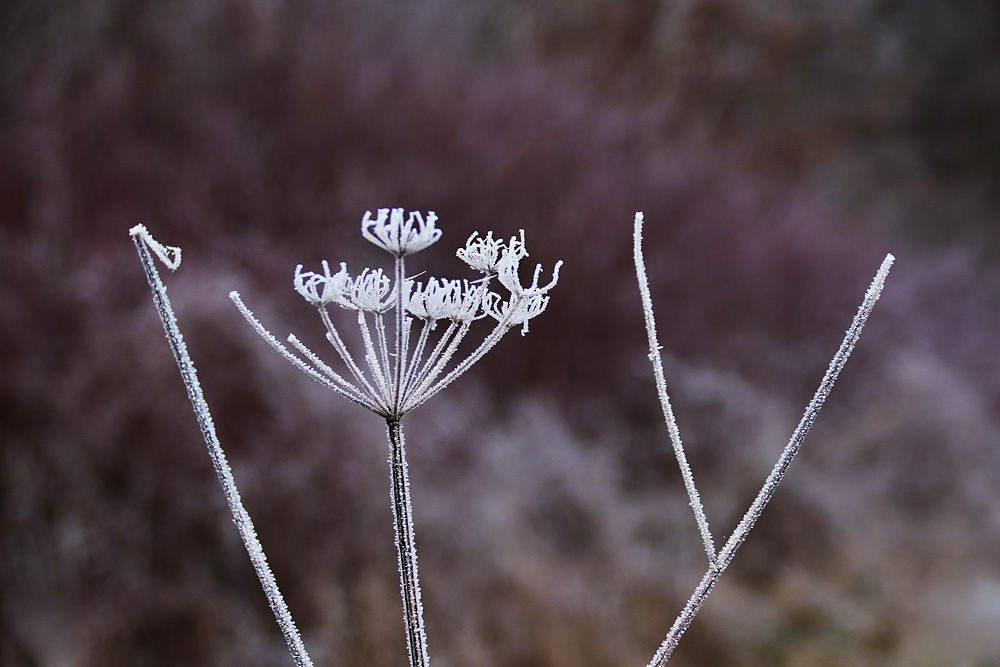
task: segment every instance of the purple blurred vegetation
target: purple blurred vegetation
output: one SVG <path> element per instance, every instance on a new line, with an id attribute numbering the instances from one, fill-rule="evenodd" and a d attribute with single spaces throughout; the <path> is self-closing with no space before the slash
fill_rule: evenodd
<path id="1" fill-rule="evenodd" d="M 835 3 L 623 0 L 524 2 L 251 0 L 239 1 L 9 0 L 0 8 L 0 666 L 291 665 L 225 506 L 127 232 L 141 221 L 159 241 L 184 249 L 184 265 L 166 281 L 247 506 L 317 665 L 404 665 L 405 659 L 382 423 L 297 373 L 254 336 L 225 295 L 236 288 L 276 334 L 294 331 L 318 350 L 322 325 L 291 288 L 294 265 L 347 261 L 353 272 L 383 259 L 358 233 L 364 211 L 388 206 L 437 211 L 445 237 L 407 269 L 462 278 L 454 252 L 474 229 L 507 237 L 524 228 L 532 262 L 566 261 L 550 305 L 525 338 L 509 336 L 468 375 L 406 420 L 430 656 L 443 664 L 490 666 L 639 665 L 648 661 L 702 573 L 704 558 L 657 404 L 630 254 L 634 212 L 645 211 L 647 263 L 675 411 L 717 537 L 734 527 L 793 428 L 885 252 L 898 262 L 859 346 L 782 488 L 674 656 L 676 665 L 1000 665 L 1000 305 L 1000 8 L 984 0 Z"/>

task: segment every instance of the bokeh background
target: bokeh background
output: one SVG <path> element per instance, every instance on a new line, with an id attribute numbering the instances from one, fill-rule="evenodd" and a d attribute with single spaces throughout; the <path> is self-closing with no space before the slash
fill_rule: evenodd
<path id="1" fill-rule="evenodd" d="M 645 211 L 647 259 L 674 406 L 718 541 L 733 528 L 798 420 L 885 252 L 898 256 L 884 298 L 789 476 L 674 656 L 676 665 L 1000 665 L 1000 305 L 1000 5 L 993 1 L 587 0 L 536 2 L 429 0 L 7 0 L 0 5 L 0 659 L 3 666 L 282 665 L 290 660 L 229 517 L 126 231 L 142 221 L 160 241 L 184 248 L 184 263 L 167 284 L 249 509 L 317 665 L 404 665 L 405 659 L 383 428 L 378 418 L 312 384 L 256 339 L 225 296 L 235 287 L 273 330 L 321 342 L 320 321 L 290 287 L 294 265 L 346 261 L 353 272 L 388 259 L 357 233 L 365 210 L 388 206 L 437 211 L 445 237 L 407 265 L 451 278 L 468 276 L 452 253 L 473 230 L 526 234 L 532 262 L 566 262 L 549 308 L 522 338 L 513 332 L 462 380 L 405 419 L 430 649 L 438 666 L 634 666 L 648 661 L 704 570 L 704 559 L 656 400 L 631 257 L 631 219 Z"/>

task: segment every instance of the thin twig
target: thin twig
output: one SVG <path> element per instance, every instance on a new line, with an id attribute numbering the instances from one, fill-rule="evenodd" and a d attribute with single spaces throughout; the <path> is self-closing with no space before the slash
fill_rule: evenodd
<path id="1" fill-rule="evenodd" d="M 138 225 L 130 231 L 151 288 L 154 302 L 156 306 L 198 422 L 239 532 L 297 667 L 312 667 L 312 663 L 266 559 L 249 515 L 243 505 L 229 465 L 217 436 L 212 418 L 200 385 L 195 367 L 189 355 L 164 286 L 148 250 L 153 250 L 172 271 L 180 264 L 180 249 L 164 247 L 154 240 L 144 226 Z M 171 250 L 175 251 L 171 259 Z"/>
<path id="2" fill-rule="evenodd" d="M 229 296 L 245 319 L 258 334 L 273 348 L 297 368 L 324 386 L 370 410 L 375 410 L 372 403 L 362 392 L 338 375 L 339 381 L 343 383 L 344 387 L 339 386 L 328 378 L 293 354 L 272 334 L 264 327 L 249 308 L 243 302 L 238 292 L 234 290 L 230 292 Z"/>
<path id="3" fill-rule="evenodd" d="M 634 258 L 650 348 L 649 357 L 652 363 L 659 397 L 668 432 L 689 499 L 710 564 L 714 565 L 717 560 L 716 550 L 705 511 L 695 484 L 693 474 L 688 463 L 667 391 L 651 300 L 641 246 L 643 214 L 637 212 L 634 225 Z"/>
<path id="4" fill-rule="evenodd" d="M 366 362 L 374 377 L 380 391 L 380 395 L 384 396 L 388 394 L 388 384 L 387 369 L 383 370 L 379 362 L 377 354 L 375 350 L 370 330 L 364 310 L 359 309 L 357 317 L 359 328 L 361 332 L 366 351 L 365 358 Z"/>
<path id="5" fill-rule="evenodd" d="M 867 292 L 841 345 L 831 362 L 816 392 L 789 441 L 754 501 L 705 574 L 650 663 L 648 667 L 661 667 L 666 664 L 676 646 L 758 519 L 783 478 L 837 378 L 847 361 L 873 308 L 881 293 L 894 258 L 890 253 L 883 261 Z M 642 260 L 639 248 L 641 213 L 636 217 L 636 258 L 637 270 L 640 274 L 640 289 L 643 293 L 644 308 L 647 312 L 647 324 L 651 341 L 655 341 L 652 325 L 652 309 L 648 304 L 648 288 L 645 284 L 644 269 L 639 268 Z M 662 386 L 661 401 L 665 395 L 665 385 L 661 385 L 662 374 L 657 374 L 657 386 Z"/>

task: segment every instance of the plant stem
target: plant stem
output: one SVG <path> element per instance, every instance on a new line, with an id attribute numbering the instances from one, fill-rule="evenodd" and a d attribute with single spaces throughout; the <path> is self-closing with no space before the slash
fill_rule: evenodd
<path id="1" fill-rule="evenodd" d="M 404 615 L 410 667 L 427 667 L 429 663 L 422 613 L 422 606 L 419 586 L 416 548 L 403 433 L 399 419 L 387 420 L 387 434 L 390 450 L 391 495 Z"/>
<path id="2" fill-rule="evenodd" d="M 681 439 L 667 390 L 660 349 L 657 337 L 654 316 L 642 250 L 642 233 L 643 213 L 636 213 L 634 225 L 634 259 L 650 349 L 649 358 L 652 362 L 657 389 L 669 436 L 682 477 L 710 565 L 714 567 L 718 556 L 707 518 Z"/>
<path id="3" fill-rule="evenodd" d="M 685 632 L 688 628 L 722 575 L 723 570 L 713 565 L 708 569 L 697 587 L 671 628 L 666 638 L 657 651 L 649 665 L 654 666 L 665 665 Z"/>
<path id="4" fill-rule="evenodd" d="M 666 664 L 677 644 L 724 571 L 732 561 L 738 548 L 742 545 L 782 480 L 792 460 L 801 448 L 802 443 L 854 348 L 882 290 L 894 257 L 890 254 L 884 259 L 865 296 L 838 350 L 831 361 L 819 386 L 777 462 L 745 515 L 718 554 L 715 562 L 711 564 L 683 610 L 676 620 L 648 667 L 661 667 Z"/>
<path id="5" fill-rule="evenodd" d="M 297 667 L 312 667 L 312 663 L 270 568 L 248 513 L 244 507 L 229 465 L 217 436 L 212 418 L 201 388 L 195 367 L 189 355 L 164 286 L 150 254 L 151 247 L 173 270 L 179 262 L 179 249 L 176 253 L 176 264 L 169 263 L 165 254 L 166 248 L 154 240 L 141 224 L 130 231 L 152 291 L 153 299 L 163 324 L 170 347 L 177 363 L 190 400 L 234 519 L 256 572 Z"/>
<path id="6" fill-rule="evenodd" d="M 405 312 L 403 291 L 405 287 L 405 261 L 402 255 L 395 259 L 395 283 L 394 287 L 395 305 L 395 367 L 393 381 L 394 387 L 390 402 L 390 412 L 398 417 L 402 415 L 400 411 L 402 403 L 401 390 L 406 350 L 404 346 L 404 339 L 403 328 L 406 317 Z"/>

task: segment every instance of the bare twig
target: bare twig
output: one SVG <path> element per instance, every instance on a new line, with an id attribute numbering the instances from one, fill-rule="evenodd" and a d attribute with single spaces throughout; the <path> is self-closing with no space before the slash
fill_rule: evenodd
<path id="1" fill-rule="evenodd" d="M 655 329 L 652 307 L 641 249 L 642 213 L 636 213 L 634 232 L 634 253 L 639 286 L 650 344 L 650 358 L 653 364 L 657 387 L 668 430 L 710 562 L 708 569 L 648 666 L 659 667 L 666 664 L 682 636 L 687 629 L 758 519 L 780 483 L 852 351 L 869 316 L 880 295 L 894 258 L 891 254 L 887 255 L 868 289 L 855 317 L 816 392 L 784 450 L 745 515 L 719 552 L 714 551 L 708 525 L 680 439 L 667 394 Z"/>
<path id="2" fill-rule="evenodd" d="M 190 400 L 234 519 L 253 565 L 297 667 L 312 667 L 312 663 L 270 568 L 249 516 L 242 503 L 232 472 L 217 436 L 212 418 L 201 388 L 195 367 L 189 355 L 164 286 L 150 254 L 150 249 L 173 271 L 180 263 L 180 249 L 164 246 L 153 239 L 144 226 L 138 225 L 130 231 L 151 288 L 154 301 L 163 324 L 169 344 L 177 363 Z"/>

